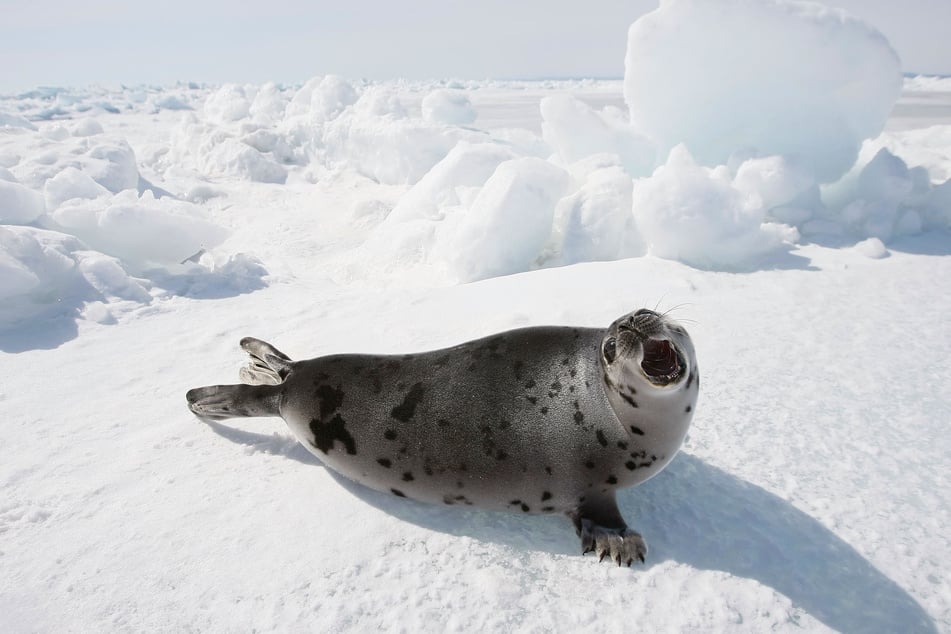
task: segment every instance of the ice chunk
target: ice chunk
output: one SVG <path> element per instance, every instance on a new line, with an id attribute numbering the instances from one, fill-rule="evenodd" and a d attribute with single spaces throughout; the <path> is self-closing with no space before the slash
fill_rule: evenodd
<path id="1" fill-rule="evenodd" d="M 568 173 L 549 162 L 535 158 L 520 158 L 501 163 L 481 190 L 469 208 L 434 252 L 436 258 L 446 262 L 453 274 L 462 282 L 525 271 L 533 265 L 551 235 L 555 206 L 569 183 Z"/>
<path id="2" fill-rule="evenodd" d="M 102 126 L 95 118 L 88 117 L 75 122 L 70 126 L 70 130 L 73 136 L 82 137 L 87 137 L 105 133 Z"/>
<path id="3" fill-rule="evenodd" d="M 671 152 L 666 164 L 658 168 L 651 177 L 635 181 L 633 193 L 633 212 L 639 231 L 648 245 L 649 253 L 659 257 L 679 260 L 699 268 L 712 269 L 740 270 L 752 267 L 762 255 L 785 248 L 786 243 L 799 239 L 795 229 L 779 224 L 765 222 L 765 211 L 761 198 L 747 196 L 733 185 L 728 169 L 724 166 L 712 169 L 697 164 L 684 146 L 677 146 Z"/>
<path id="4" fill-rule="evenodd" d="M 555 218 L 554 263 L 567 264 L 585 261 L 612 260 L 644 254 L 644 248 L 635 226 L 632 211 L 633 180 L 619 165 L 609 165 L 591 171 L 578 191 L 564 198 L 559 202 Z"/>
<path id="5" fill-rule="evenodd" d="M 61 206 L 50 214 L 55 228 L 78 237 L 91 247 L 103 253 L 117 257 L 133 271 L 141 272 L 152 266 L 165 266 L 178 264 L 200 249 L 209 249 L 221 243 L 228 234 L 226 230 L 209 220 L 201 209 L 193 204 L 168 198 L 156 199 L 148 190 L 140 197 L 133 191 L 127 191 L 108 200 L 74 200 Z"/>
<path id="6" fill-rule="evenodd" d="M 725 164 L 736 151 L 762 156 L 779 155 L 795 158 L 821 182 L 835 182 L 854 162 L 863 139 L 877 137 L 900 91 L 902 79 L 899 59 L 882 34 L 840 10 L 789 0 L 663 0 L 659 8 L 637 20 L 629 30 L 624 92 L 633 123 L 665 152 L 681 142 L 700 163 L 711 166 Z"/>
<path id="7" fill-rule="evenodd" d="M 0 179 L 0 224 L 28 224 L 36 220 L 46 212 L 46 206 L 42 194 L 21 184 L 4 179 Z"/>
<path id="8" fill-rule="evenodd" d="M 879 259 L 887 257 L 889 253 L 882 241 L 877 238 L 869 238 L 858 243 L 854 247 L 855 251 L 871 259 Z"/>
<path id="9" fill-rule="evenodd" d="M 44 191 L 46 204 L 49 209 L 55 209 L 65 202 L 72 199 L 93 199 L 109 195 L 109 191 L 85 173 L 74 167 L 67 167 L 45 182 Z"/>
<path id="10" fill-rule="evenodd" d="M 220 124 L 238 121 L 248 117 L 250 110 L 251 102 L 244 87 L 233 84 L 225 84 L 206 98 L 204 105 L 204 112 L 207 119 L 212 122 Z"/>
<path id="11" fill-rule="evenodd" d="M 421 103 L 421 108 L 423 119 L 430 122 L 443 123 L 453 125 L 470 125 L 476 120 L 477 114 L 468 97 L 464 91 L 456 90 L 439 89 L 426 94 Z"/>
<path id="12" fill-rule="evenodd" d="M 568 93 L 545 97 L 541 100 L 540 108 L 543 121 L 542 126 L 543 138 L 559 155 L 565 163 L 572 163 L 590 156 L 605 153 L 616 154 L 629 174 L 636 176 L 646 176 L 654 169 L 655 151 L 651 143 L 635 131 L 629 123 L 620 117 L 598 112 Z"/>
<path id="13" fill-rule="evenodd" d="M 895 237 L 919 233 L 924 228 L 942 227 L 941 217 L 933 213 L 931 204 L 933 199 L 932 186 L 923 168 L 909 169 L 905 162 L 885 148 L 880 148 L 868 162 L 859 161 L 851 171 L 839 181 L 822 189 L 822 198 L 827 208 L 827 218 L 840 223 L 854 235 L 861 238 L 874 237 L 886 242 Z"/>

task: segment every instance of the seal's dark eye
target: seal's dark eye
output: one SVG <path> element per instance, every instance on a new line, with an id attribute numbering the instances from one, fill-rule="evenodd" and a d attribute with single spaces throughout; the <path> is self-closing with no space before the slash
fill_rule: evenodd
<path id="1" fill-rule="evenodd" d="M 608 364 L 613 363 L 616 357 L 616 339 L 612 337 L 607 339 L 606 339 L 603 345 L 603 354 L 605 359 Z"/>

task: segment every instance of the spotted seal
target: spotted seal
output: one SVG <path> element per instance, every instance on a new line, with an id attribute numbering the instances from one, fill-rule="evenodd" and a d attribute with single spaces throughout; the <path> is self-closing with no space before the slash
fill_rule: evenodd
<path id="1" fill-rule="evenodd" d="M 214 420 L 236 417 L 281 416 L 302 444 L 336 472 L 374 489 L 425 502 L 529 513 L 564 513 L 573 521 L 583 549 L 628 565 L 644 558 L 648 549 L 641 535 L 627 526 L 616 505 L 615 490 L 647 481 L 671 461 L 682 443 L 696 407 L 700 378 L 694 348 L 686 330 L 665 315 L 644 308 L 618 318 L 608 328 L 534 327 L 512 330 L 445 349 L 416 354 L 392 355 L 340 354 L 296 362 L 269 344 L 249 337 L 239 343 L 252 359 L 239 373 L 245 384 L 198 387 L 187 392 L 188 407 L 200 418 Z"/>

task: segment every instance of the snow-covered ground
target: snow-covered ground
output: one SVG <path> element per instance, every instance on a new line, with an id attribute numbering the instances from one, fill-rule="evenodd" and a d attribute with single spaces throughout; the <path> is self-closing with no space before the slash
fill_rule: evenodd
<path id="1" fill-rule="evenodd" d="M 875 33 L 835 12 L 760 11 L 733 0 L 713 31 L 701 0 L 677 0 L 632 27 L 625 81 L 473 82 L 360 82 L 327 75 L 301 85 L 50 88 L 0 98 L 0 599 L 2 631 L 770 631 L 951 632 L 951 441 L 947 429 L 951 414 L 951 233 L 951 79 L 900 76 L 887 44 Z M 539 324 L 605 326 L 622 313 L 643 305 L 673 310 L 693 335 L 705 378 L 700 404 L 684 450 L 660 476 L 619 496 L 621 511 L 651 547 L 646 565 L 620 569 L 583 556 L 569 520 L 423 505 L 360 488 L 323 468 L 275 418 L 201 424 L 185 409 L 184 392 L 193 386 L 236 381 L 243 335 L 264 338 L 298 359 L 336 352 L 401 352 L 436 348 L 512 327 Z M 755 31 L 759 56 L 738 75 L 744 35 Z M 691 37 L 707 55 L 693 60 L 678 56 L 678 37 Z M 639 48 L 659 42 L 671 51 L 645 59 Z M 702 81 L 674 82 L 689 66 Z"/>

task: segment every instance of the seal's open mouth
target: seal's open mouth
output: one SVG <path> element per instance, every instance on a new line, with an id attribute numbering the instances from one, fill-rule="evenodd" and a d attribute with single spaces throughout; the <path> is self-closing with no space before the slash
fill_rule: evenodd
<path id="1" fill-rule="evenodd" d="M 668 340 L 648 339 L 643 343 L 644 355 L 641 366 L 647 377 L 655 384 L 666 385 L 676 380 L 684 372 L 684 364 L 680 356 Z"/>

